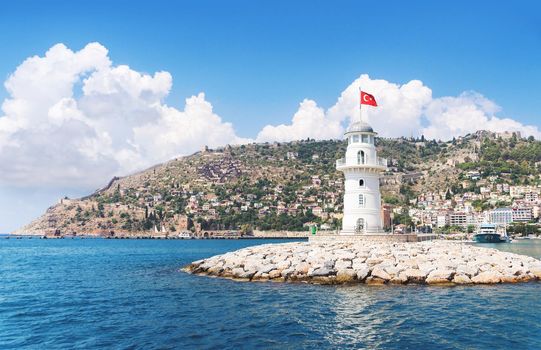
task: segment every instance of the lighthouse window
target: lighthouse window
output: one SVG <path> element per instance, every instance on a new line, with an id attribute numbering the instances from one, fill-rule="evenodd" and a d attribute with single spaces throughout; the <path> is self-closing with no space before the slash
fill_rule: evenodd
<path id="1" fill-rule="evenodd" d="M 359 142 L 359 135 L 353 135 L 352 138 L 352 142 L 355 143 Z"/>
<path id="2" fill-rule="evenodd" d="M 364 164 L 365 162 L 365 156 L 364 151 L 359 151 L 357 155 L 358 164 Z"/>
<path id="3" fill-rule="evenodd" d="M 362 135 L 362 143 L 367 143 L 369 142 L 368 139 L 369 136 L 367 135 Z"/>
<path id="4" fill-rule="evenodd" d="M 363 194 L 360 194 L 359 197 L 359 206 L 364 207 L 365 203 L 365 198 Z"/>
<path id="5" fill-rule="evenodd" d="M 360 187 L 364 187 L 364 179 L 360 179 L 359 181 L 359 185 Z"/>

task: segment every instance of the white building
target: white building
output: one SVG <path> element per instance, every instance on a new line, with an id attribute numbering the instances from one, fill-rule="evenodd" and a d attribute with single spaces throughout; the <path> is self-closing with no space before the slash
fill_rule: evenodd
<path id="1" fill-rule="evenodd" d="M 451 226 L 455 226 L 466 227 L 468 224 L 467 214 L 463 212 L 454 212 L 450 214 L 449 219 L 449 223 Z"/>
<path id="2" fill-rule="evenodd" d="M 449 215 L 437 215 L 436 220 L 436 226 L 439 228 L 441 228 L 447 225 L 449 225 Z"/>
<path id="3" fill-rule="evenodd" d="M 513 220 L 513 213 L 511 208 L 505 207 L 503 208 L 498 208 L 491 211 L 489 215 L 490 219 L 490 222 L 496 224 L 506 225 L 510 224 Z"/>
<path id="4" fill-rule="evenodd" d="M 376 149 L 374 144 L 376 133 L 366 122 L 355 122 L 346 130 L 345 137 L 349 140 L 345 157 L 336 161 L 336 169 L 345 174 L 345 182 L 343 228 L 340 234 L 346 235 L 382 232 L 380 184 L 380 173 L 387 169 L 387 160 L 377 157 Z"/>
<path id="5" fill-rule="evenodd" d="M 532 208 L 530 207 L 513 207 L 512 210 L 512 221 L 515 222 L 528 222 L 532 220 L 533 218 Z"/>

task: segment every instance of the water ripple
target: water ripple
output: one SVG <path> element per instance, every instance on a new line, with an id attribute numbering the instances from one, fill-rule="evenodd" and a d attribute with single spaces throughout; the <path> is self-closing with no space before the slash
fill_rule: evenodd
<path id="1" fill-rule="evenodd" d="M 179 272 L 179 267 L 196 259 L 263 242 L 254 241 L 50 240 L 0 240 L 0 349 L 182 349 L 186 348 L 209 349 L 267 348 L 288 349 L 432 349 L 473 349 L 494 348 L 541 349 L 541 326 L 539 322 L 541 284 L 451 287 L 401 286 L 389 287 L 367 286 L 319 286 L 304 284 L 258 283 L 240 283 L 227 280 L 194 276 Z M 541 251 L 541 245 L 532 247 L 530 242 L 522 247 L 534 255 Z"/>

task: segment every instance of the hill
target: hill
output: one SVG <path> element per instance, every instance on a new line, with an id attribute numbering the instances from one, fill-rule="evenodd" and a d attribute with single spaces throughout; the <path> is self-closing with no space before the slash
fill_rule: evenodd
<path id="1" fill-rule="evenodd" d="M 343 175 L 335 170 L 335 160 L 344 156 L 346 142 L 334 140 L 324 141 L 305 140 L 287 143 L 253 144 L 210 150 L 206 149 L 193 155 L 172 160 L 135 174 L 111 180 L 107 186 L 86 197 L 78 199 L 62 199 L 42 216 L 16 232 L 43 234 L 47 233 L 105 235 L 148 235 L 173 234 L 187 230 L 287 230 L 292 231 L 305 230 L 306 223 L 316 223 L 330 229 L 339 228 L 342 209 Z M 418 195 L 427 191 L 453 193 L 476 190 L 476 178 L 472 182 L 472 173 L 479 173 L 479 178 L 496 176 L 501 183 L 524 184 L 539 181 L 537 174 L 541 158 L 541 142 L 531 139 L 521 139 L 517 134 L 480 131 L 448 142 L 412 138 L 378 139 L 377 146 L 379 155 L 389 159 L 389 171 L 381 178 L 383 202 L 404 206 L 414 206 Z"/>

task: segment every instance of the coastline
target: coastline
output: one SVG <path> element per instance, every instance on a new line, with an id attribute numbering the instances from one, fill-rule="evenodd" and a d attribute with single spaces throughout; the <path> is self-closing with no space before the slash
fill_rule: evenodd
<path id="1" fill-rule="evenodd" d="M 291 236 L 285 235 L 281 236 L 277 235 L 261 236 L 252 236 L 248 235 L 240 236 L 218 236 L 204 237 L 200 236 L 186 237 L 173 236 L 151 235 L 120 235 L 116 236 L 96 235 L 63 235 L 59 236 L 49 235 L 27 234 L 19 234 L 8 233 L 4 234 L 0 234 L 0 239 L 81 239 L 95 239 L 118 240 L 278 240 L 301 240 L 306 241 L 309 236 Z"/>

